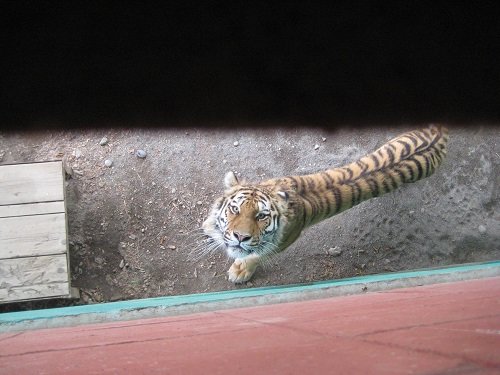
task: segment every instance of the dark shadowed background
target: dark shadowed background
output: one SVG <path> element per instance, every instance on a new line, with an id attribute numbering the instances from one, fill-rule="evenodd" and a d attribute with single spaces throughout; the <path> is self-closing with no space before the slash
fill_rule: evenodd
<path id="1" fill-rule="evenodd" d="M 89 2 L 77 5 L 70 2 L 3 1 L 2 61 L 3 65 L 0 89 L 2 125 L 16 129 L 20 126 L 64 127 L 106 123 L 125 124 L 150 124 L 243 121 L 291 121 L 330 124 L 340 123 L 444 121 L 466 123 L 472 120 L 498 120 L 500 116 L 499 102 L 500 72 L 497 57 L 500 51 L 500 29 L 498 5 L 492 2 L 338 2 L 329 5 L 318 2 L 240 2 L 166 2 L 160 7 L 149 4 L 118 2 Z"/>

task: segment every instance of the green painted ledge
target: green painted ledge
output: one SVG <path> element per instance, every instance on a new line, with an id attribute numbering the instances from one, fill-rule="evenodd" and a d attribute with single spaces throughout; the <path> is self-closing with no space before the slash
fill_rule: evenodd
<path id="1" fill-rule="evenodd" d="M 0 331 L 9 326 L 30 322 L 79 317 L 87 315 L 93 319 L 82 319 L 82 323 L 116 320 L 127 320 L 127 312 L 135 312 L 134 318 L 141 317 L 137 312 L 149 310 L 164 311 L 164 313 L 153 316 L 168 316 L 168 310 L 183 306 L 195 306 L 199 304 L 211 304 L 216 308 L 218 303 L 235 300 L 242 301 L 246 299 L 264 298 L 264 301 L 256 304 L 279 302 L 288 300 L 285 298 L 269 299 L 268 296 L 305 295 L 315 291 L 315 298 L 321 298 L 322 292 L 339 288 L 344 291 L 336 294 L 351 294 L 367 290 L 372 291 L 427 284 L 493 276 L 500 275 L 500 261 L 487 262 L 393 273 L 379 274 L 335 280 L 272 287 L 254 288 L 207 293 L 141 299 L 39 310 L 25 311 L 0 314 Z M 49 324 L 45 326 L 60 326 L 69 324 Z M 242 307 L 242 304 L 233 304 L 229 307 Z M 72 325 L 79 322 L 73 319 Z M 296 297 L 295 300 L 308 299 Z M 332 294 L 325 293 L 325 298 Z M 43 328 L 40 324 L 37 328 Z"/>

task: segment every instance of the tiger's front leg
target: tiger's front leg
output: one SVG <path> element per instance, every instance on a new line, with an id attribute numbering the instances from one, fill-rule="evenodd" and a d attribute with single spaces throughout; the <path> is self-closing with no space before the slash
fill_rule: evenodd
<path id="1" fill-rule="evenodd" d="M 234 262 L 228 271 L 228 277 L 229 281 L 236 283 L 242 283 L 248 281 L 252 277 L 256 270 L 259 263 L 259 256 L 255 254 L 252 254 L 248 256 L 243 258 L 236 258 Z"/>

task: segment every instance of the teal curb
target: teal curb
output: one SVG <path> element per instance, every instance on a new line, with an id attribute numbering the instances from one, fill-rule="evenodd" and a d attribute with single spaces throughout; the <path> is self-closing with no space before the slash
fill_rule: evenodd
<path id="1" fill-rule="evenodd" d="M 70 317 L 74 317 L 86 314 L 101 314 L 113 316 L 119 316 L 125 312 L 154 308 L 161 309 L 166 309 L 178 306 L 191 305 L 210 302 L 219 302 L 252 297 L 259 297 L 272 295 L 328 289 L 341 286 L 362 284 L 367 285 L 372 283 L 419 278 L 425 277 L 486 270 L 500 267 L 500 260 L 491 262 L 477 263 L 450 267 L 371 275 L 343 279 L 282 286 L 255 288 L 217 292 L 186 295 L 161 297 L 95 304 L 48 309 L 16 312 L 0 314 L 0 326 L 13 325 L 27 321 L 31 321 Z"/>

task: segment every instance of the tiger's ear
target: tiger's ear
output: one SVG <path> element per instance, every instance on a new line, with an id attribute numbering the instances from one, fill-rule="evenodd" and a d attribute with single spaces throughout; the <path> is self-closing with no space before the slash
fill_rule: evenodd
<path id="1" fill-rule="evenodd" d="M 279 196 L 285 200 L 286 203 L 289 199 L 289 194 L 287 192 L 283 191 L 278 191 L 277 194 Z"/>
<path id="2" fill-rule="evenodd" d="M 231 171 L 230 171 L 226 173 L 224 180 L 224 184 L 226 189 L 229 189 L 239 184 L 239 182 L 235 174 Z"/>

